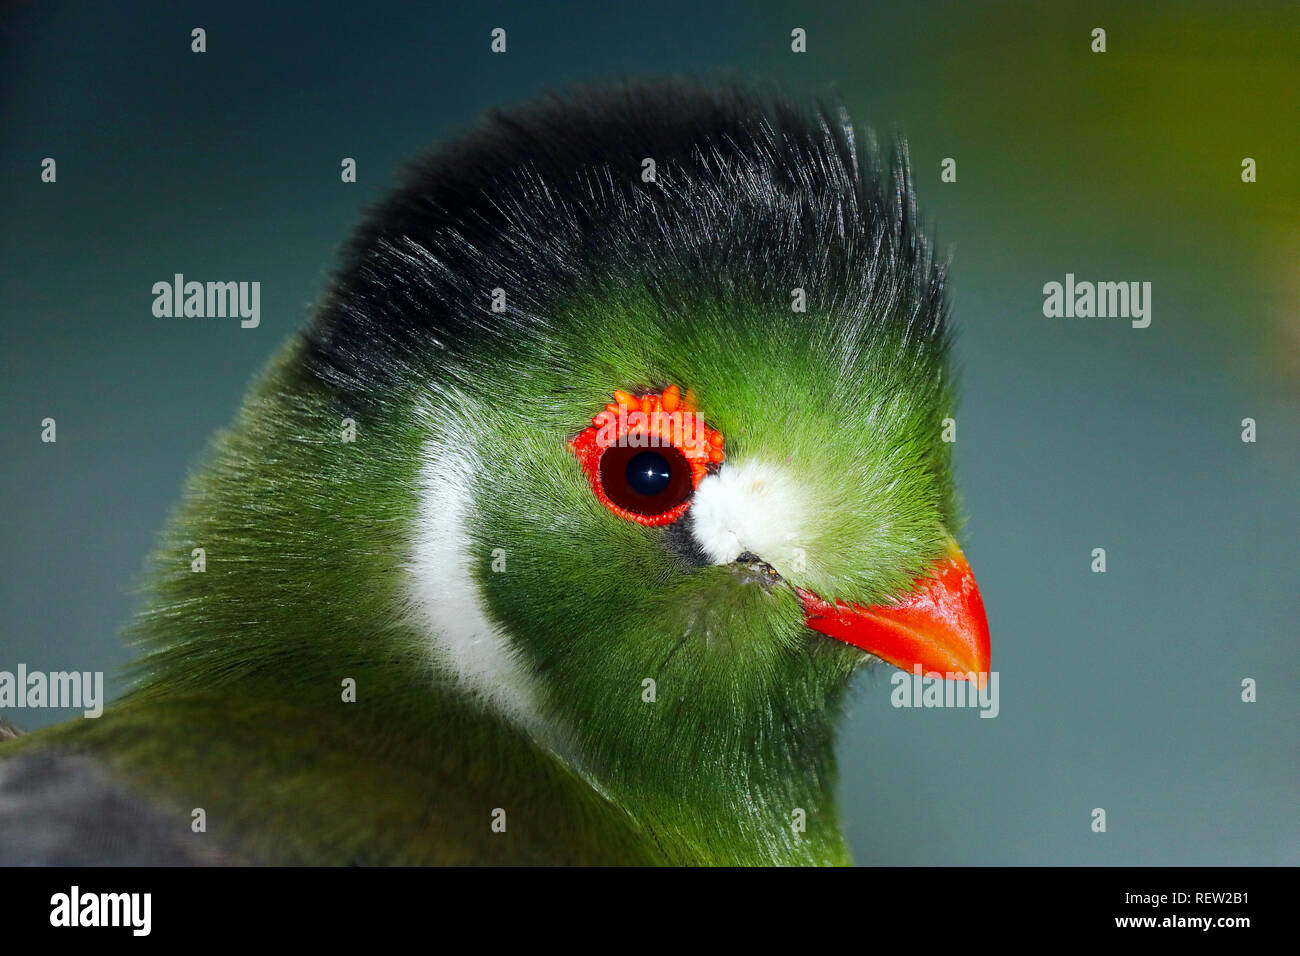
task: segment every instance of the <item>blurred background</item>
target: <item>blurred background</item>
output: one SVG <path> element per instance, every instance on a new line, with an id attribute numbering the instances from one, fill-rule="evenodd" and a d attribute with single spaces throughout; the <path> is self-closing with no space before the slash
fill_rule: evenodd
<path id="1" fill-rule="evenodd" d="M 668 74 L 774 82 L 793 92 L 839 95 L 858 123 L 909 138 L 922 210 L 951 254 L 963 402 L 958 418 L 957 474 L 970 518 L 963 541 L 988 607 L 1002 711 L 991 721 L 970 710 L 894 710 L 887 670 L 859 681 L 840 749 L 844 816 L 860 864 L 1300 864 L 1297 532 L 1300 462 L 1300 7 L 1293 3 L 702 3 L 285 4 L 9 3 L 0 22 L 0 342 L 4 364 L 0 387 L 0 670 L 114 670 L 129 656 L 114 634 L 133 608 L 132 588 L 147 551 L 212 431 L 231 419 L 249 378 L 322 294 L 339 244 L 408 159 L 471 125 L 482 112 L 580 81 Z M 155 319 L 150 286 L 175 274 L 262 282 L 261 327 L 244 331 L 236 319 Z M 1152 321 L 1044 318 L 1042 286 L 1070 272 L 1080 280 L 1152 282 Z M 1 715 L 30 728 L 70 717 L 73 711 L 17 710 Z M 507 29 L 508 53 L 489 53 L 492 28 Z M 341 158 L 357 159 L 358 183 L 340 183 Z M 42 158 L 57 159 L 57 185 L 40 182 Z M 190 53 L 191 28 L 207 30 L 207 53 Z M 1090 832 L 1091 808 L 1107 809 L 1107 833 Z M 39 441 L 43 418 L 57 419 L 57 444 Z M 790 52 L 793 28 L 807 30 L 807 53 Z M 940 182 L 943 158 L 957 160 L 957 182 Z M 1257 183 L 1241 182 L 1242 158 L 1257 161 Z M 1258 702 L 1240 701 L 1245 677 L 1258 681 Z M 1089 570 L 1096 547 L 1106 548 L 1108 572 Z M 1245 417 L 1257 421 L 1258 442 L 1240 441 Z M 1095 27 L 1106 29 L 1106 53 L 1090 52 Z"/>

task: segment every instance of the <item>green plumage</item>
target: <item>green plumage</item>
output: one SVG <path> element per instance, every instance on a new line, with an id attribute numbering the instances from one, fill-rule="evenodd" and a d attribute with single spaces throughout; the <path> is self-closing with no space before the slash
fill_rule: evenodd
<path id="1" fill-rule="evenodd" d="M 730 567 L 683 560 L 670 531 L 618 519 L 593 496 L 566 444 L 619 389 L 692 388 L 707 423 L 727 436 L 727 465 L 764 461 L 801 492 L 800 534 L 788 553 L 762 555 L 786 581 L 828 598 L 871 603 L 903 593 L 943 550 L 957 514 L 941 420 L 953 413 L 943 328 L 943 276 L 915 228 L 903 161 L 887 185 L 869 150 L 858 154 L 847 128 L 777 103 L 670 88 L 612 93 L 590 105 L 556 104 L 494 124 L 475 141 L 424 166 L 356 238 L 335 290 L 306 334 L 287 344 L 253 386 L 233 426 L 216 437 L 150 563 L 146 604 L 128 634 L 141 650 L 134 689 L 97 721 L 77 721 L 0 745 L 0 756 L 35 747 L 85 750 L 105 760 L 135 792 L 176 812 L 178 833 L 255 863 L 849 863 L 834 800 L 833 728 L 851 676 L 868 656 L 806 629 L 794 590 L 748 583 Z M 478 602 L 535 688 L 544 731 L 513 721 L 464 687 L 414 613 L 410 578 L 423 506 L 439 497 L 422 479 L 425 463 L 453 453 L 469 463 L 463 544 Z M 562 153 L 575 129 L 606 151 L 584 158 Z M 660 183 L 647 188 L 637 177 L 642 154 L 659 157 Z M 523 275 L 542 247 L 567 271 Z M 488 311 L 488 291 L 501 286 L 512 302 L 506 318 Z M 190 810 L 206 809 L 207 834 L 190 835 Z M 792 312 L 790 288 L 806 288 L 808 311 Z M 637 142 L 638 105 L 657 103 Z M 448 189 L 479 204 L 447 209 Z M 191 549 L 202 547 L 207 570 L 191 571 Z M 504 206 L 510 230 L 480 211 Z M 355 680 L 356 702 L 344 702 L 344 680 Z M 356 441 L 343 441 L 344 419 L 355 421 Z M 505 810 L 505 832 L 492 829 L 495 810 Z M 523 180 L 551 189 L 517 192 Z"/>

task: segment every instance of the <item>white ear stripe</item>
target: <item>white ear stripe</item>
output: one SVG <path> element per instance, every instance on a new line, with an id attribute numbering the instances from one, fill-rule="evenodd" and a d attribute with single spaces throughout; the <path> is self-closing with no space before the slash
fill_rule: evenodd
<path id="1" fill-rule="evenodd" d="M 435 659 L 448 670 L 462 690 L 521 726 L 541 729 L 532 678 L 514 657 L 508 638 L 488 619 L 470 569 L 474 545 L 464 526 L 472 498 L 468 476 L 473 474 L 472 447 L 463 436 L 446 434 L 447 422 L 442 420 L 443 440 L 426 443 L 420 476 L 420 502 L 413 535 L 413 551 L 409 564 L 408 600 L 410 612 L 426 637 Z"/>

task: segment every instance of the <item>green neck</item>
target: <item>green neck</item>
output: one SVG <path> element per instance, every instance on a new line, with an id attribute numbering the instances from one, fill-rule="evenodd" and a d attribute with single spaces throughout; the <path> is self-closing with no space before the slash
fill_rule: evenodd
<path id="1" fill-rule="evenodd" d="M 117 703 L 100 719 L 69 722 L 4 744 L 7 751 L 51 744 L 98 751 L 130 775 L 139 787 L 160 797 L 185 819 L 196 806 L 206 810 L 210 845 L 251 861 L 314 864 L 426 863 L 845 864 L 851 862 L 836 820 L 823 754 L 797 771 L 759 774 L 756 767 L 720 772 L 701 767 L 673 777 L 613 773 L 604 779 L 575 769 L 505 721 L 468 704 L 452 691 L 416 694 L 389 683 L 389 698 L 360 695 L 355 703 L 343 703 L 336 692 L 319 693 L 319 682 L 289 686 L 254 680 L 219 690 L 140 689 Z M 508 813 L 507 835 L 490 831 L 491 812 L 500 807 Z M 359 688 L 385 686 L 381 674 L 360 669 Z M 795 809 L 805 810 L 803 830 L 799 833 Z M 678 792 L 662 785 L 667 778 L 682 783 Z M 701 753 L 704 762 L 722 758 Z"/>
<path id="2" fill-rule="evenodd" d="M 672 861 L 724 864 L 846 864 L 851 862 L 839 823 L 835 798 L 834 723 L 839 711 L 838 700 L 815 712 L 797 716 L 774 714 L 755 725 L 696 728 L 673 719 L 672 730 L 624 721 L 620 732 L 608 735 L 590 731 L 597 721 L 589 721 L 570 763 L 591 786 L 631 813 Z"/>

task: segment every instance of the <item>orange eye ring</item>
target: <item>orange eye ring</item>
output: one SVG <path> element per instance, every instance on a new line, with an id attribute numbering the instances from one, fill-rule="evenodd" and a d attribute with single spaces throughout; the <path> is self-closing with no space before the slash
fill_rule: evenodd
<path id="1" fill-rule="evenodd" d="M 688 511 L 694 490 L 703 478 L 725 459 L 723 434 L 705 424 L 702 415 L 697 411 L 693 393 L 688 390 L 684 395 L 676 385 L 670 385 L 661 392 L 638 395 L 622 390 L 614 392 L 614 400 L 592 418 L 592 423 L 567 444 L 578 459 L 595 495 L 608 510 L 622 518 L 651 528 L 672 524 Z M 674 473 L 668 479 L 672 491 L 646 498 L 639 506 L 636 492 L 627 488 L 619 475 L 628 459 L 636 457 L 627 450 L 668 450 L 658 456 Z M 616 450 L 609 460 L 618 466 L 602 469 L 602 462 L 610 450 Z"/>

